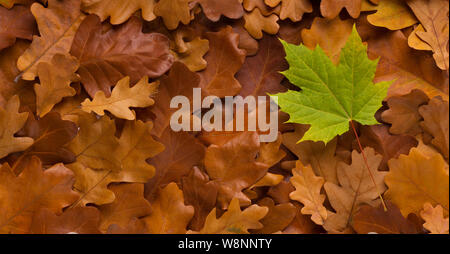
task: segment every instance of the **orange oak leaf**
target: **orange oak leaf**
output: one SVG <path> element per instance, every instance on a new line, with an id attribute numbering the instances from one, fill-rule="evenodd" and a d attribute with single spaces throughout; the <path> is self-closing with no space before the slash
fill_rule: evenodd
<path id="1" fill-rule="evenodd" d="M 244 132 L 221 146 L 212 145 L 206 150 L 205 159 L 205 165 L 208 175 L 219 185 L 218 198 L 218 203 L 221 208 L 227 208 L 230 201 L 234 198 L 238 199 L 241 205 L 248 205 L 251 203 L 248 197 L 241 191 L 251 186 L 263 177 L 267 172 L 269 166 L 256 160 L 256 156 L 260 148 L 260 144 L 258 134 L 254 132 Z"/>
<path id="2" fill-rule="evenodd" d="M 71 204 L 77 199 L 78 195 L 72 189 L 74 178 L 73 173 L 61 164 L 58 164 L 44 171 L 40 161 L 37 157 L 33 157 L 20 175 L 16 176 L 11 169 L 8 164 L 3 164 L 0 170 L 0 195 L 2 199 L 0 206 L 1 213 L 0 218 L 0 233 L 28 233 L 31 225 L 33 216 L 35 212 L 42 208 L 49 208 L 53 213 L 61 214 L 63 209 Z"/>
<path id="3" fill-rule="evenodd" d="M 34 84 L 34 90 L 36 94 L 36 107 L 37 113 L 41 118 L 51 111 L 54 106 L 60 102 L 65 97 L 75 96 L 76 92 L 74 88 L 70 86 L 71 82 L 79 81 L 79 76 L 75 73 L 79 66 L 78 60 L 74 57 L 67 55 L 55 54 L 50 62 L 43 62 L 38 65 L 37 72 L 39 76 L 40 84 Z"/>
<path id="4" fill-rule="evenodd" d="M 15 80 L 16 76 L 20 73 L 16 65 L 17 60 L 29 46 L 31 44 L 29 42 L 22 40 L 17 40 L 14 45 L 1 51 L 0 58 L 0 107 L 6 107 L 7 102 L 14 96 L 17 95 L 21 101 L 20 109 L 24 111 L 30 110 L 34 111 L 36 103 L 36 97 L 31 85 L 33 85 L 30 81 L 20 80 Z"/>
<path id="5" fill-rule="evenodd" d="M 315 18 L 310 29 L 306 29 L 302 30 L 301 35 L 303 40 L 303 44 L 312 50 L 313 50 L 319 45 L 332 60 L 336 65 L 339 61 L 339 58 L 341 50 L 345 45 L 352 31 L 353 23 L 351 20 L 341 20 L 338 16 L 334 19 L 327 19 L 317 17 L 319 18 Z"/>
<path id="6" fill-rule="evenodd" d="M 206 17 L 210 20 L 215 22 L 219 21 L 221 15 L 233 19 L 238 19 L 242 17 L 244 13 L 244 10 L 241 3 L 241 0 L 229 0 L 225 1 L 221 0 L 196 0 L 200 5 Z"/>
<path id="7" fill-rule="evenodd" d="M 146 224 L 148 229 L 151 234 L 182 234 L 186 233 L 188 224 L 194 214 L 194 207 L 184 204 L 183 192 L 178 187 L 176 183 L 170 183 L 164 188 L 160 190 L 156 199 L 152 202 L 150 215 L 144 218 Z"/>
<path id="8" fill-rule="evenodd" d="M 200 85 L 207 93 L 221 97 L 229 96 L 233 96 L 239 93 L 241 89 L 241 85 L 235 77 L 235 75 L 243 65 L 245 58 L 246 52 L 238 47 L 239 41 L 239 35 L 233 32 L 231 27 L 227 26 L 218 32 L 207 32 L 205 36 L 209 40 L 210 46 L 210 50 L 205 57 L 208 64 L 206 69 L 199 73 L 201 77 L 201 81 Z"/>
<path id="9" fill-rule="evenodd" d="M 401 0 L 380 0 L 380 3 L 375 8 L 377 12 L 368 16 L 367 19 L 372 25 L 381 27 L 385 27 L 391 30 L 397 30 L 406 28 L 411 26 L 417 23 L 418 21 L 414 14 L 407 5 L 407 1 Z"/>
<path id="10" fill-rule="evenodd" d="M 313 9 L 312 5 L 309 0 L 265 0 L 266 4 L 272 7 L 273 7 L 277 6 L 281 1 L 281 6 L 280 19 L 284 20 L 285 19 L 289 18 L 291 21 L 296 22 L 301 21 L 304 14 L 305 13 L 310 13 L 314 10 Z"/>
<path id="11" fill-rule="evenodd" d="M 66 211 L 61 215 L 57 215 L 48 209 L 41 209 L 34 215 L 30 229 L 30 233 L 35 234 L 67 234 L 71 233 L 84 234 L 98 234 L 102 233 L 98 229 L 100 221 L 100 213 L 96 207 L 75 207 Z"/>
<path id="12" fill-rule="evenodd" d="M 80 0 L 66 0 L 62 1 L 56 0 L 49 0 L 47 9 L 39 3 L 34 3 L 31 7 L 31 11 L 35 17 L 39 28 L 40 37 L 34 36 L 32 44 L 30 46 L 17 61 L 18 70 L 22 71 L 21 77 L 26 80 L 34 80 L 38 73 L 38 65 L 42 62 L 50 62 L 54 55 L 58 53 L 63 54 L 68 54 L 76 32 L 85 16 L 80 10 Z"/>
<path id="13" fill-rule="evenodd" d="M 327 217 L 327 211 L 323 204 L 326 198 L 326 195 L 320 193 L 325 182 L 324 178 L 316 176 L 312 170 L 311 166 L 305 166 L 299 161 L 297 161 L 296 168 L 293 169 L 293 176 L 290 180 L 295 189 L 296 190 L 289 195 L 291 199 L 301 202 L 304 206 L 301 210 L 302 214 L 308 215 L 312 215 L 310 219 L 317 224 L 322 226 Z"/>
<path id="14" fill-rule="evenodd" d="M 129 19 L 137 10 L 141 10 L 142 18 L 147 21 L 153 21 L 156 17 L 154 10 L 155 0 L 82 0 L 81 9 L 86 12 L 90 14 L 95 14 L 99 16 L 102 22 L 103 21 L 110 17 L 110 23 L 114 25 L 123 23 Z"/>
<path id="15" fill-rule="evenodd" d="M 217 183 L 210 181 L 209 176 L 198 168 L 194 167 L 191 171 L 189 175 L 181 179 L 183 192 L 186 204 L 190 205 L 194 207 L 194 215 L 190 223 L 190 228 L 193 230 L 200 230 L 204 225 L 205 220 L 210 211 L 215 207 L 217 198 L 218 188 Z"/>
<path id="16" fill-rule="evenodd" d="M 256 39 L 261 39 L 263 36 L 263 31 L 269 34 L 277 34 L 279 30 L 279 26 L 277 22 L 278 22 L 279 18 L 277 15 L 273 14 L 267 17 L 262 15 L 260 10 L 257 8 L 252 11 L 252 12 L 244 14 L 245 23 L 244 28 L 248 31 L 250 35 Z"/>
<path id="17" fill-rule="evenodd" d="M 77 156 L 77 162 L 67 166 L 76 174 L 75 189 L 82 194 L 81 198 L 73 205 L 93 203 L 99 205 L 108 204 L 114 201 L 115 197 L 114 193 L 106 187 L 111 183 L 121 182 L 134 183 L 145 183 L 156 174 L 153 166 L 146 163 L 147 159 L 159 153 L 163 150 L 163 146 L 154 140 L 150 134 L 151 124 L 138 121 L 126 123 L 119 140 L 114 136 L 116 129 L 113 121 L 105 118 L 98 120 L 89 115 L 80 117 L 81 121 L 79 134 L 69 147 L 75 147 L 76 151 L 83 149 L 81 153 Z"/>
<path id="18" fill-rule="evenodd" d="M 165 25 L 168 29 L 173 30 L 177 28 L 180 23 L 187 24 L 191 21 L 191 17 L 189 5 L 190 1 L 191 2 L 195 0 L 159 0 L 154 7 L 154 12 L 156 16 L 160 16 L 163 20 Z"/>
<path id="19" fill-rule="evenodd" d="M 81 81 L 84 87 L 90 96 L 94 97 L 97 91 L 103 91 L 106 96 L 111 96 L 111 87 L 124 77 L 129 75 L 131 83 L 136 83 L 144 76 L 155 78 L 160 76 L 166 72 L 172 65 L 173 57 L 169 52 L 169 41 L 164 35 L 156 33 L 148 34 L 141 33 L 143 23 L 133 16 L 128 22 L 115 29 L 111 29 L 103 32 L 99 17 L 95 15 L 89 15 L 82 23 L 75 36 L 70 53 L 79 59 L 80 63 L 80 67 L 78 71 L 81 77 Z"/>
<path id="20" fill-rule="evenodd" d="M 135 218 L 140 218 L 149 215 L 151 210 L 150 205 L 144 197 L 144 185 L 136 183 L 128 184 L 122 184 L 112 185 L 109 189 L 114 193 L 116 198 L 113 203 L 103 205 L 99 207 L 101 218 L 99 228 L 101 231 L 106 232 L 111 225 L 116 225 L 123 228 L 127 227 L 131 220 Z"/>
<path id="21" fill-rule="evenodd" d="M 389 163 L 390 170 L 385 179 L 386 184 L 389 188 L 385 195 L 386 198 L 391 201 L 399 207 L 403 215 L 407 216 L 410 212 L 418 214 L 422 209 L 424 204 L 427 202 L 434 206 L 441 205 L 444 209 L 444 214 L 448 216 L 449 202 L 449 177 L 443 157 L 439 154 L 435 154 L 431 156 L 421 152 L 418 148 L 413 148 L 408 155 L 402 155 L 397 159 L 392 159 Z"/>
<path id="22" fill-rule="evenodd" d="M 342 162 L 338 166 L 338 173 L 339 185 L 328 182 L 325 183 L 324 187 L 329 200 L 336 213 L 329 213 L 323 227 L 329 231 L 343 231 L 348 228 L 354 215 L 363 204 L 374 205 L 380 194 L 386 190 L 384 183 L 385 172 L 378 171 L 382 159 L 381 155 L 375 153 L 373 149 L 365 147 L 364 151 L 371 173 L 376 184 L 375 188 L 371 177 L 364 163 L 363 156 L 355 150 L 352 154 L 352 164 L 348 165 Z"/>
<path id="23" fill-rule="evenodd" d="M 281 84 L 283 77 L 279 72 L 286 70 L 288 67 L 285 57 L 285 53 L 282 45 L 276 37 L 265 35 L 259 43 L 259 48 L 258 52 L 255 56 L 247 57 L 241 69 L 237 74 L 237 79 L 242 86 L 240 93 L 241 97 L 246 97 L 250 95 L 257 96 L 264 96 L 268 93 L 274 94 L 275 93 L 286 91 L 286 89 Z"/>
<path id="24" fill-rule="evenodd" d="M 346 9 L 352 18 L 358 18 L 360 14 L 361 10 L 361 6 L 362 0 L 323 0 L 320 5 L 320 9 L 322 14 L 325 18 L 332 19 L 338 16 L 340 12 L 343 8 L 347 8 Z"/>
<path id="25" fill-rule="evenodd" d="M 29 162 L 30 159 L 34 156 L 39 157 L 44 166 L 50 166 L 59 163 L 71 163 L 75 161 L 75 156 L 71 151 L 64 147 L 68 143 L 76 137 L 78 131 L 77 127 L 73 122 L 62 120 L 59 114 L 55 112 L 51 112 L 44 117 L 39 119 L 35 119 L 34 116 L 30 116 L 21 133 L 24 136 L 33 138 L 34 140 L 33 144 L 27 149 L 21 153 L 11 155 L 9 160 L 13 170 L 16 174 L 19 174 Z"/>
<path id="26" fill-rule="evenodd" d="M 425 105 L 419 108 L 420 115 L 424 118 L 424 121 L 420 123 L 421 127 L 427 132 L 433 136 L 432 144 L 437 147 L 446 159 L 450 158 L 449 157 L 449 103 L 442 100 L 442 98 L 436 97 L 431 100 L 428 105 Z"/>
<path id="27" fill-rule="evenodd" d="M 269 210 L 269 208 L 256 205 L 252 205 L 241 212 L 239 201 L 236 197 L 231 202 L 226 212 L 219 218 L 217 218 L 216 213 L 216 208 L 213 209 L 207 217 L 205 222 L 205 226 L 199 231 L 190 231 L 187 233 L 214 234 L 248 234 L 250 229 L 259 229 L 263 227 L 263 224 L 259 221 L 266 216 Z"/>
<path id="28" fill-rule="evenodd" d="M 268 16 L 272 14 L 280 14 L 281 8 L 282 7 L 278 4 L 274 6 L 270 6 L 263 1 L 265 0 L 243 0 L 243 6 L 246 11 L 250 12 L 256 8 L 258 8 L 264 16 Z"/>
<path id="29" fill-rule="evenodd" d="M 419 233 L 413 223 L 405 218 L 401 213 L 398 207 L 391 203 L 392 202 L 387 201 L 386 204 L 388 210 L 386 212 L 382 206 L 376 208 L 368 205 L 362 206 L 359 210 L 353 217 L 352 222 L 352 226 L 355 231 L 360 234 L 367 234 L 371 233 L 384 234 L 415 234 Z"/>
<path id="30" fill-rule="evenodd" d="M 433 207 L 430 203 L 426 203 L 424 204 L 424 208 L 420 213 L 421 217 L 425 220 L 424 227 L 425 228 L 432 234 L 449 234 L 449 220 L 448 215 L 445 219 L 442 206 L 438 205 L 439 206 Z"/>
<path id="31" fill-rule="evenodd" d="M 422 130 L 419 124 L 422 119 L 421 115 L 419 113 L 419 107 L 427 103 L 429 99 L 425 93 L 417 89 L 406 95 L 393 97 L 392 97 L 387 100 L 387 103 L 389 107 L 389 110 L 384 111 L 381 116 L 383 120 L 391 125 L 389 131 L 393 134 L 403 134 L 410 135 L 414 136 L 421 133 Z"/>
<path id="32" fill-rule="evenodd" d="M 129 120 L 136 120 L 135 112 L 130 109 L 131 107 L 138 108 L 136 107 L 144 108 L 154 105 L 154 100 L 150 97 L 156 93 L 159 82 L 152 83 L 148 83 L 148 77 L 144 76 L 138 83 L 131 87 L 130 78 L 127 76 L 119 81 L 112 91 L 111 96 L 107 98 L 103 91 L 98 91 L 95 95 L 92 101 L 87 99 L 81 104 L 84 111 L 88 113 L 94 112 L 97 114 L 103 116 L 107 110 L 108 111 L 118 118 Z"/>
<path id="33" fill-rule="evenodd" d="M 0 3 L 2 5 L 7 8 L 11 8 L 16 4 L 25 4 L 23 5 L 29 4 L 35 0 L 2 0 Z"/>
<path id="34" fill-rule="evenodd" d="M 175 33 L 176 55 L 177 60 L 185 64 L 192 72 L 204 70 L 207 66 L 207 61 L 203 58 L 209 50 L 209 41 L 198 36 L 192 35 L 195 33 L 190 30 L 186 29 L 182 30 L 178 29 Z"/>
<path id="35" fill-rule="evenodd" d="M 431 46 L 434 54 L 434 58 L 439 68 L 443 70 L 449 70 L 449 52 L 448 48 L 449 38 L 449 21 L 448 17 L 449 11 L 449 2 L 446 0 L 413 0 L 407 2 L 407 3 L 421 23 L 425 31 L 419 31 L 416 33 L 419 38 Z"/>
<path id="36" fill-rule="evenodd" d="M 28 113 L 19 113 L 19 109 L 20 103 L 18 96 L 13 96 L 7 103 L 5 107 L 0 107 L 0 133 L 2 134 L 0 137 L 0 159 L 8 155 L 8 154 L 25 150 L 33 144 L 33 139 L 29 137 L 15 137 L 15 133 L 17 133 L 25 124 L 27 120 Z"/>
<path id="37" fill-rule="evenodd" d="M 98 119 L 92 114 L 84 113 L 84 112 L 79 115 L 78 123 L 79 131 L 77 136 L 68 144 L 67 148 L 74 153 L 77 161 L 87 167 L 93 169 L 108 169 L 118 171 L 120 168 L 120 163 L 119 159 L 112 156 L 117 148 L 119 144 L 118 140 L 115 136 L 115 130 L 114 121 L 106 117 Z"/>
<path id="38" fill-rule="evenodd" d="M 29 9 L 23 6 L 16 6 L 9 10 L 5 8 L 0 6 L 0 24 L 2 24 L 0 27 L 0 51 L 12 45 L 16 42 L 16 38 L 31 40 L 33 35 L 36 31 L 36 22 Z"/>

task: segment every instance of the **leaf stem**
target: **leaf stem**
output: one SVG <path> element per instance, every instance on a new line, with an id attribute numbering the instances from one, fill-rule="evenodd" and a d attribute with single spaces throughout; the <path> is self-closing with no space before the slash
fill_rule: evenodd
<path id="1" fill-rule="evenodd" d="M 353 120 L 350 120 L 351 126 L 353 130 L 362 155 L 366 166 L 372 181 L 375 187 L 379 197 L 381 201 L 385 212 L 389 211 L 388 210 L 385 203 L 383 198 L 380 192 L 376 183 L 373 175 L 371 171 L 368 163 L 367 158 L 365 155 L 364 150 L 359 139 L 359 136 L 356 130 Z"/>

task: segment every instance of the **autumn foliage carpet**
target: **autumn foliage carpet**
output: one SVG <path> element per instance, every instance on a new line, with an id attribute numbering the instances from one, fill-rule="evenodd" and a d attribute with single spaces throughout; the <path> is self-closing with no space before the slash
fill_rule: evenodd
<path id="1" fill-rule="evenodd" d="M 208 233 L 282 233 L 293 234 L 352 233 L 449 234 L 449 46 L 448 0 L 93 0 L 0 0 L 0 233 L 65 234 L 69 232 L 119 234 Z M 279 111 L 279 139 L 272 143 L 260 142 L 258 132 L 174 132 L 170 127 L 171 99 L 180 94 L 192 99 L 193 88 L 201 88 L 204 95 L 227 96 L 261 96 L 299 89 L 281 74 L 289 68 L 284 47 L 280 40 L 312 49 L 319 45 L 333 63 L 337 64 L 354 26 L 366 46 L 369 59 L 379 59 L 373 82 L 391 82 L 382 106 L 374 116 L 381 124 L 369 125 L 356 124 L 355 129 L 364 152 L 364 158 L 352 129 L 327 143 L 308 141 L 298 143 L 309 129 L 309 125 L 288 123 L 289 114 Z M 384 210 L 380 194 L 387 205 Z"/>

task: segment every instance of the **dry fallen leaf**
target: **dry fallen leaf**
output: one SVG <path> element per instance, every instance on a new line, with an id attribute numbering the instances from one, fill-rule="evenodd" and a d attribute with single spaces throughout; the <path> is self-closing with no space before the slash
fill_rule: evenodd
<path id="1" fill-rule="evenodd" d="M 410 213 L 419 213 L 425 203 L 428 202 L 434 206 L 441 205 L 444 209 L 444 214 L 448 216 L 449 202 L 449 178 L 448 173 L 445 169 L 445 162 L 439 153 L 429 157 L 422 153 L 419 149 L 413 148 L 408 156 L 402 155 L 397 159 L 392 159 L 389 163 L 390 172 L 386 176 L 385 181 L 388 188 L 385 197 L 390 200 L 399 207 L 403 215 L 406 216 Z"/>

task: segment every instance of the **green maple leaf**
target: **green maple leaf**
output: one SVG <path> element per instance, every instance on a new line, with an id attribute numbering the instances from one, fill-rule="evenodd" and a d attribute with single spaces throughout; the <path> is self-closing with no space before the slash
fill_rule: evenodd
<path id="1" fill-rule="evenodd" d="M 329 142 L 336 136 L 349 131 L 349 121 L 356 121 L 364 125 L 374 125 L 378 123 L 374 116 L 377 110 L 382 106 L 382 102 L 386 95 L 391 82 L 373 83 L 378 60 L 370 60 L 367 55 L 367 46 L 363 44 L 358 32 L 354 26 L 353 31 L 341 53 L 339 65 L 335 66 L 319 46 L 313 51 L 302 45 L 298 46 L 282 41 L 287 55 L 286 58 L 291 68 L 281 74 L 286 76 L 291 83 L 303 89 L 299 92 L 290 90 L 285 93 L 270 95 L 278 104 L 282 110 L 290 115 L 290 123 L 310 124 L 309 130 L 299 142 L 307 140 Z"/>

